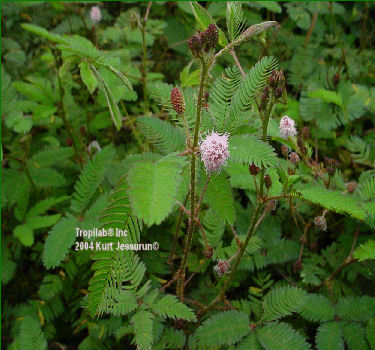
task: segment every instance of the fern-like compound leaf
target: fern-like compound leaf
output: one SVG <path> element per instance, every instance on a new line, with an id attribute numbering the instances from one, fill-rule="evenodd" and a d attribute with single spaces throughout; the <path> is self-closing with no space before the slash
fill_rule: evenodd
<path id="1" fill-rule="evenodd" d="M 310 345 L 306 341 L 304 337 L 299 333 L 294 330 L 289 324 L 283 323 L 274 322 L 268 324 L 257 330 L 257 334 L 259 341 L 265 350 L 306 350 L 311 349 Z"/>
<path id="2" fill-rule="evenodd" d="M 335 315 L 335 311 L 333 306 L 327 298 L 322 295 L 310 294 L 305 298 L 305 304 L 299 309 L 299 313 L 305 318 L 310 321 L 315 322 L 324 322 L 333 320 Z"/>
<path id="3" fill-rule="evenodd" d="M 191 309 L 181 302 L 173 295 L 166 295 L 156 302 L 151 304 L 151 308 L 154 312 L 163 317 L 166 317 L 174 319 L 183 319 L 189 321 L 196 321 L 196 317 L 194 313 Z"/>
<path id="4" fill-rule="evenodd" d="M 369 350 L 369 348 L 366 339 L 366 333 L 365 328 L 361 325 L 357 323 L 349 323 L 343 322 L 341 326 L 342 331 L 345 342 L 350 350 Z"/>
<path id="5" fill-rule="evenodd" d="M 269 145 L 258 139 L 254 135 L 244 134 L 242 135 L 237 135 L 229 137 L 229 144 L 230 160 L 233 161 L 242 163 L 251 164 L 254 162 L 255 165 L 260 166 L 263 164 L 266 166 L 274 166 L 278 165 L 278 160 L 273 148 Z"/>
<path id="6" fill-rule="evenodd" d="M 257 338 L 257 336 L 255 332 L 252 332 L 247 336 L 238 344 L 236 345 L 236 349 L 239 350 L 263 350 L 263 348 L 259 342 Z"/>
<path id="7" fill-rule="evenodd" d="M 299 192 L 292 192 L 291 195 L 319 205 L 325 208 L 341 214 L 346 214 L 355 218 L 361 220 L 365 219 L 367 215 L 364 209 L 362 209 L 359 202 L 349 196 L 345 196 L 338 191 L 332 191 L 315 185 L 305 186 L 297 191 Z"/>
<path id="8" fill-rule="evenodd" d="M 316 336 L 316 342 L 317 350 L 344 350 L 344 341 L 343 341 L 341 328 L 339 323 L 335 322 L 328 322 L 330 323 L 325 323 L 321 325 L 318 329 Z"/>
<path id="9" fill-rule="evenodd" d="M 142 219 L 147 225 L 160 224 L 168 215 L 171 211 L 175 203 L 178 187 L 182 179 L 182 170 L 185 163 L 184 158 L 173 155 L 162 158 L 158 162 L 142 161 L 135 163 L 128 173 L 127 178 L 129 185 L 129 196 L 134 215 Z"/>
<path id="10" fill-rule="evenodd" d="M 86 208 L 90 200 L 94 195 L 103 179 L 108 169 L 115 154 L 114 146 L 108 145 L 95 155 L 93 159 L 88 161 L 85 165 L 74 188 L 75 190 L 71 204 L 71 210 L 77 214 L 81 214 Z"/>
<path id="11" fill-rule="evenodd" d="M 242 81 L 232 99 L 231 108 L 231 113 L 238 114 L 247 109 L 252 105 L 255 93 L 263 89 L 266 83 L 266 81 L 271 72 L 277 68 L 277 61 L 274 57 L 270 57 L 266 56 L 254 66 Z"/>
<path id="12" fill-rule="evenodd" d="M 337 314 L 342 320 L 362 322 L 368 322 L 371 318 L 375 317 L 375 298 L 367 296 L 359 297 L 354 297 L 352 296 L 339 299 L 338 303 L 336 305 L 336 310 Z"/>
<path id="13" fill-rule="evenodd" d="M 204 322 L 197 330 L 195 335 L 201 347 L 206 348 L 223 345 L 231 345 L 237 342 L 245 336 L 249 331 L 249 317 L 244 313 L 236 311 L 229 311 L 227 312 L 222 312 L 211 317 Z"/>
<path id="14" fill-rule="evenodd" d="M 44 333 L 42 332 L 40 324 L 38 319 L 27 316 L 22 322 L 20 328 L 20 335 L 18 340 L 19 342 L 20 349 L 27 350 L 47 350 L 47 342 Z"/>
<path id="15" fill-rule="evenodd" d="M 291 286 L 287 286 L 285 287 L 277 287 L 270 291 L 266 296 L 263 303 L 264 313 L 262 319 L 265 321 L 269 321 L 276 320 L 285 316 L 291 315 L 293 312 L 297 311 L 304 306 L 306 298 L 306 292 L 299 288 Z"/>
<path id="16" fill-rule="evenodd" d="M 150 350 L 154 340 L 153 337 L 153 323 L 154 318 L 153 314 L 147 311 L 140 311 L 132 315 L 131 322 L 134 326 L 135 334 L 135 341 L 137 345 L 137 350 Z"/>
<path id="17" fill-rule="evenodd" d="M 231 2 L 227 2 L 226 17 L 226 21 L 227 27 L 229 34 L 231 42 L 232 41 L 238 37 L 241 33 L 243 30 L 245 25 L 244 14 L 242 10 L 242 7 L 240 2 L 234 1 L 229 1 Z"/>
<path id="18" fill-rule="evenodd" d="M 173 152 L 177 150 L 182 150 L 185 144 L 184 135 L 181 129 L 176 128 L 170 123 L 159 119 L 154 117 L 142 116 L 137 118 L 137 126 L 139 130 L 150 142 L 154 144 L 156 149 L 162 153 L 165 154 Z"/>

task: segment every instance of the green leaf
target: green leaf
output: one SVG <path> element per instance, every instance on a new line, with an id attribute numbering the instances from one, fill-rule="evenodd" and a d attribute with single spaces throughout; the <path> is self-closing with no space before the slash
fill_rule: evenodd
<path id="1" fill-rule="evenodd" d="M 20 349 L 25 350 L 47 350 L 47 342 L 44 333 L 43 333 L 39 322 L 37 318 L 33 318 L 27 315 L 21 322 L 20 328 L 19 339 L 18 338 Z"/>
<path id="2" fill-rule="evenodd" d="M 305 304 L 298 310 L 301 315 L 308 320 L 314 322 L 319 322 L 332 321 L 335 315 L 335 311 L 333 306 L 329 300 L 322 295 L 308 294 L 305 300 Z"/>
<path id="3" fill-rule="evenodd" d="M 234 200 L 229 180 L 223 171 L 222 173 L 216 175 L 212 175 L 205 194 L 205 200 L 214 211 L 216 214 L 222 221 L 227 222 L 231 225 L 233 225 L 235 220 L 235 207 Z"/>
<path id="4" fill-rule="evenodd" d="M 142 350 L 150 350 L 153 343 L 153 322 L 154 316 L 150 312 L 146 311 L 140 311 L 135 313 L 131 319 L 131 323 L 134 325 L 135 335 L 135 341 L 137 345 L 137 349 Z"/>
<path id="5" fill-rule="evenodd" d="M 228 31 L 230 38 L 231 42 L 232 41 L 238 37 L 241 33 L 244 28 L 245 23 L 244 16 L 242 9 L 241 3 L 236 1 L 228 1 L 227 3 L 226 16 L 226 22 Z"/>
<path id="6" fill-rule="evenodd" d="M 371 350 L 375 350 L 375 318 L 372 318 L 368 323 L 366 330 L 368 342 L 369 342 Z"/>
<path id="7" fill-rule="evenodd" d="M 96 78 L 94 74 L 91 70 L 89 64 L 84 61 L 79 64 L 81 78 L 83 82 L 87 87 L 90 93 L 92 94 L 95 90 L 98 84 L 97 78 Z"/>
<path id="8" fill-rule="evenodd" d="M 72 217 L 65 217 L 60 220 L 52 229 L 47 238 L 44 247 L 43 258 L 43 262 L 46 268 L 53 268 L 59 265 L 61 261 L 65 258 L 69 248 L 72 246 L 76 239 L 76 228 L 79 227 L 79 223 L 76 218 Z"/>
<path id="9" fill-rule="evenodd" d="M 196 317 L 194 313 L 191 309 L 181 302 L 173 295 L 164 295 L 160 300 L 155 303 L 151 304 L 151 309 L 162 317 L 166 317 L 174 319 L 183 319 L 189 321 L 196 321 Z"/>
<path id="10" fill-rule="evenodd" d="M 119 77 L 124 84 L 129 90 L 133 91 L 133 88 L 131 84 L 127 78 L 126 78 L 122 72 L 116 69 L 110 65 L 108 65 L 108 68 L 112 71 Z"/>
<path id="11" fill-rule="evenodd" d="M 184 164 L 184 158 L 172 155 L 163 158 L 156 162 L 148 161 L 140 161 L 135 163 L 128 173 L 127 178 L 129 185 L 129 196 L 134 215 L 142 219 L 147 225 L 160 224 L 168 215 L 171 211 L 175 203 L 178 187 L 182 179 L 182 171 Z"/>
<path id="12" fill-rule="evenodd" d="M 368 240 L 367 242 L 359 246 L 354 252 L 354 258 L 360 260 L 358 261 L 363 261 L 369 259 L 375 259 L 375 240 Z"/>
<path id="13" fill-rule="evenodd" d="M 310 345 L 306 341 L 302 335 L 294 330 L 289 324 L 284 323 L 280 323 L 274 322 L 275 323 L 270 323 L 261 328 L 257 332 L 258 340 L 262 345 L 264 349 L 269 350 L 306 350 L 311 349 Z"/>
<path id="14" fill-rule="evenodd" d="M 321 325 L 318 329 L 316 336 L 316 340 L 317 350 L 344 350 L 344 342 L 342 336 L 342 332 L 339 323 L 335 322 L 328 322 L 330 323 L 325 323 Z"/>
<path id="15" fill-rule="evenodd" d="M 263 321 L 270 321 L 274 320 L 290 315 L 294 312 L 299 310 L 305 303 L 307 292 L 299 288 L 291 286 L 287 286 L 285 287 L 277 287 L 271 290 L 266 296 L 263 303 L 264 313 L 262 317 Z"/>
<path id="16" fill-rule="evenodd" d="M 255 332 L 251 332 L 250 334 L 243 339 L 240 343 L 236 345 L 236 350 L 263 350 L 262 346 L 261 345 L 258 340 Z"/>
<path id="17" fill-rule="evenodd" d="M 14 236 L 20 239 L 21 243 L 25 246 L 31 246 L 34 242 L 34 238 L 32 228 L 26 224 L 22 224 L 24 225 L 17 225 L 13 232 Z"/>
<path id="18" fill-rule="evenodd" d="M 44 28 L 40 27 L 36 25 L 23 23 L 21 26 L 22 28 L 35 34 L 39 36 L 47 39 L 51 41 L 56 43 L 69 45 L 69 39 L 62 36 L 61 35 L 53 34 L 49 32 Z"/>
<path id="19" fill-rule="evenodd" d="M 324 89 L 318 89 L 308 93 L 308 97 L 313 98 L 319 98 L 323 100 L 324 102 L 328 103 L 332 103 L 344 108 L 342 98 L 337 92 Z"/>
<path id="20" fill-rule="evenodd" d="M 197 1 L 192 1 L 190 2 L 192 9 L 193 13 L 198 25 L 199 29 L 202 30 L 206 30 L 208 26 L 212 23 L 216 23 L 215 22 L 211 16 L 207 11 L 207 10 L 200 5 Z M 219 45 L 221 46 L 225 46 L 229 43 L 228 42 L 223 31 L 219 28 L 218 27 L 219 35 Z"/>
<path id="21" fill-rule="evenodd" d="M 365 339 L 366 335 L 365 334 L 365 328 L 361 325 L 357 323 L 349 323 L 343 322 L 341 326 L 342 331 L 345 341 L 348 346 L 349 350 L 369 350 L 369 348 Z"/>
<path id="22" fill-rule="evenodd" d="M 245 313 L 236 311 L 222 312 L 210 317 L 198 328 L 195 334 L 200 346 L 206 348 L 223 345 L 232 345 L 248 334 L 249 330 L 249 318 Z"/>
<path id="23" fill-rule="evenodd" d="M 44 216 L 37 216 L 31 217 L 28 219 L 26 219 L 26 224 L 32 229 L 38 229 L 52 226 L 53 225 L 60 219 L 61 215 L 62 214 L 54 214 L 56 215 Z"/>

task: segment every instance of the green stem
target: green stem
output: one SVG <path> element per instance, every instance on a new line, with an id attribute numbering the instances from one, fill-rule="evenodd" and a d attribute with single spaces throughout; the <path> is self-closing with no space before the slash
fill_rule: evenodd
<path id="1" fill-rule="evenodd" d="M 144 113 L 148 112 L 149 108 L 149 103 L 147 91 L 147 47 L 145 34 L 146 24 L 148 22 L 144 22 L 141 28 L 142 36 L 143 55 L 142 56 L 142 68 L 141 70 L 143 87 L 144 103 Z"/>
<path id="2" fill-rule="evenodd" d="M 177 287 L 177 294 L 182 301 L 183 299 L 183 292 L 185 279 L 186 267 L 187 260 L 190 249 L 193 234 L 195 226 L 195 191 L 196 159 L 196 155 L 195 150 L 198 145 L 198 139 L 200 126 L 201 114 L 203 103 L 204 87 L 206 78 L 208 73 L 208 69 L 206 65 L 202 62 L 202 70 L 200 83 L 197 104 L 197 115 L 195 123 L 195 127 L 192 153 L 191 162 L 191 196 L 190 194 L 191 205 L 190 209 L 191 215 L 190 219 L 189 224 L 188 232 L 185 245 L 184 254 L 181 264 L 179 277 Z"/>

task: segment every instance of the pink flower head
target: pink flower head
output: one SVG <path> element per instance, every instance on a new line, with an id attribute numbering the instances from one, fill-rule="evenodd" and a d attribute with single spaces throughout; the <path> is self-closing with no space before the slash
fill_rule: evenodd
<path id="1" fill-rule="evenodd" d="M 90 15 L 91 20 L 94 24 L 100 22 L 101 20 L 101 11 L 99 7 L 97 6 L 95 6 L 91 8 Z"/>
<path id="2" fill-rule="evenodd" d="M 228 274 L 230 271 L 230 263 L 228 260 L 220 259 L 222 260 L 218 260 L 217 264 L 214 267 L 214 271 L 217 275 L 219 278 L 226 274 Z"/>
<path id="3" fill-rule="evenodd" d="M 283 138 L 288 139 L 289 136 L 295 136 L 297 135 L 297 131 L 295 127 L 295 121 L 287 116 L 285 116 L 280 120 L 280 124 L 279 127 L 280 133 Z"/>
<path id="4" fill-rule="evenodd" d="M 206 138 L 201 141 L 200 144 L 201 157 L 205 167 L 207 173 L 220 172 L 221 168 L 226 165 L 227 160 L 230 156 L 228 148 L 228 140 L 229 134 L 225 133 L 221 135 L 215 132 L 211 132 Z"/>

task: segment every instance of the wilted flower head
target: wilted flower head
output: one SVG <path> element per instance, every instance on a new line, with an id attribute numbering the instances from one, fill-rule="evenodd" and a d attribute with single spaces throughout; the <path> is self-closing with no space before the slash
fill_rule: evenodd
<path id="1" fill-rule="evenodd" d="M 214 267 L 214 270 L 218 277 L 222 277 L 224 275 L 229 273 L 230 269 L 230 264 L 228 260 L 220 259 Z"/>
<path id="2" fill-rule="evenodd" d="M 358 183 L 355 181 L 351 181 L 346 184 L 346 188 L 349 193 L 353 193 L 357 188 L 358 187 Z"/>
<path id="3" fill-rule="evenodd" d="M 225 133 L 223 134 L 219 134 L 215 132 L 212 132 L 204 138 L 200 143 L 200 147 L 201 157 L 205 167 L 207 173 L 220 172 L 221 168 L 226 165 L 227 160 L 230 155 L 228 148 L 228 140 L 229 134 Z"/>
<path id="4" fill-rule="evenodd" d="M 97 23 L 101 21 L 101 11 L 99 7 L 97 6 L 95 6 L 91 8 L 90 14 L 90 18 L 93 23 Z"/>
<path id="5" fill-rule="evenodd" d="M 327 229 L 327 224 L 326 220 L 324 216 L 318 216 L 314 218 L 314 224 L 317 230 L 326 231 Z"/>
<path id="6" fill-rule="evenodd" d="M 289 158 L 292 164 L 297 165 L 298 165 L 300 161 L 300 157 L 299 156 L 296 152 L 292 152 L 289 156 Z"/>
<path id="7" fill-rule="evenodd" d="M 283 138 L 288 139 L 289 136 L 295 136 L 297 135 L 297 131 L 295 127 L 295 121 L 287 116 L 285 116 L 280 120 L 280 124 L 279 127 L 280 133 Z"/>

